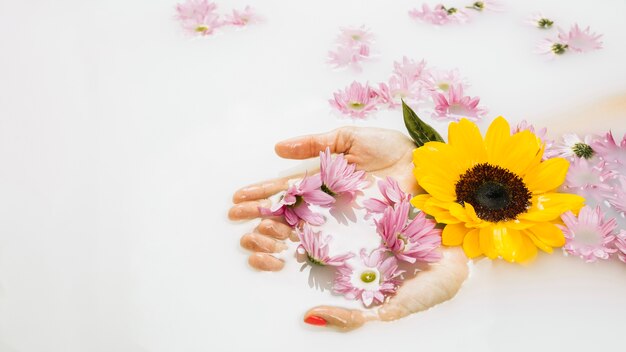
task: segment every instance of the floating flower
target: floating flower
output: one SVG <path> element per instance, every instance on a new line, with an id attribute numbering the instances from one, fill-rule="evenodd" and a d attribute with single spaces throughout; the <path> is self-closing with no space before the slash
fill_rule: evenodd
<path id="1" fill-rule="evenodd" d="M 463 96 L 463 88 L 460 86 L 451 86 L 447 92 L 447 96 L 441 93 L 434 92 L 432 96 L 435 103 L 435 110 L 432 116 L 437 119 L 441 120 L 446 119 L 457 121 L 462 118 L 467 118 L 473 121 L 479 121 L 486 113 L 486 109 L 478 106 L 481 98 L 477 97 Z"/>
<path id="2" fill-rule="evenodd" d="M 511 262 L 525 262 L 532 259 L 537 253 L 537 247 L 550 253 L 553 247 L 560 247 L 566 242 L 563 233 L 554 223 L 559 220 L 561 214 L 570 210 L 575 211 L 582 207 L 584 199 L 577 195 L 554 192 L 564 182 L 568 167 L 568 161 L 559 157 L 542 161 L 543 148 L 536 135 L 527 130 L 511 135 L 509 123 L 503 117 L 493 120 L 483 140 L 477 125 L 466 119 L 450 123 L 448 133 L 449 143 L 429 142 L 414 151 L 414 174 L 420 186 L 428 193 L 414 197 L 411 201 L 414 206 L 434 217 L 437 222 L 446 224 L 442 234 L 442 244 L 449 246 L 462 245 L 467 257 L 474 258 L 483 254 L 492 259 L 499 257 Z"/>
<path id="3" fill-rule="evenodd" d="M 244 10 L 240 11 L 233 9 L 232 14 L 227 21 L 229 24 L 241 27 L 248 25 L 248 24 L 257 23 L 261 21 L 260 17 L 250 6 L 246 6 Z"/>
<path id="4" fill-rule="evenodd" d="M 383 241 L 382 246 L 392 252 L 398 260 L 413 263 L 417 261 L 426 262 L 435 262 L 440 259 L 440 255 L 436 250 L 441 244 L 441 230 L 435 228 L 436 222 L 430 219 L 426 219 L 426 215 L 422 212 L 419 212 L 414 219 L 409 222 L 409 216 L 410 206 L 408 200 L 403 200 L 394 207 L 388 207 L 384 210 L 383 215 L 380 220 L 375 220 L 377 231 Z"/>
<path id="5" fill-rule="evenodd" d="M 470 85 L 462 78 L 458 69 L 449 70 L 433 69 L 427 73 L 425 80 L 423 82 L 429 90 L 438 92 L 447 93 L 450 87 L 454 86 L 461 87 L 464 89 Z"/>
<path id="6" fill-rule="evenodd" d="M 485 10 L 498 12 L 502 11 L 502 8 L 500 2 L 491 0 L 483 0 L 481 1 L 476 1 L 471 5 L 465 7 L 467 8 L 478 11 L 485 11 Z"/>
<path id="7" fill-rule="evenodd" d="M 602 41 L 599 40 L 602 36 L 595 33 L 591 33 L 589 26 L 582 31 L 578 25 L 579 24 L 574 24 L 568 32 L 560 31 L 558 36 L 560 41 L 566 44 L 572 51 L 579 52 L 585 52 L 600 49 L 602 48 Z"/>
<path id="8" fill-rule="evenodd" d="M 601 159 L 607 162 L 607 167 L 612 170 L 619 171 L 622 175 L 626 175 L 626 133 L 619 144 L 615 140 L 615 139 L 610 131 L 605 134 L 604 138 L 598 138 L 592 143 L 592 147 Z"/>
<path id="9" fill-rule="evenodd" d="M 367 212 L 366 218 L 370 218 L 372 214 L 382 214 L 388 207 L 393 207 L 398 203 L 406 200 L 410 200 L 411 195 L 402 191 L 397 181 L 390 177 L 388 177 L 384 180 L 378 180 L 378 187 L 384 199 L 382 200 L 371 198 L 364 201 L 363 205 Z"/>
<path id="10" fill-rule="evenodd" d="M 403 77 L 407 78 L 408 81 L 413 82 L 423 79 L 426 73 L 426 62 L 423 60 L 417 62 L 404 56 L 401 62 L 394 62 L 394 69 L 393 73 L 401 78 Z"/>
<path id="11" fill-rule="evenodd" d="M 539 43 L 536 48 L 536 52 L 540 54 L 546 55 L 550 58 L 554 58 L 561 55 L 565 54 L 569 49 L 569 45 L 565 42 L 558 39 L 554 39 L 546 38 Z"/>
<path id="12" fill-rule="evenodd" d="M 329 100 L 330 105 L 344 114 L 359 118 L 364 118 L 371 112 L 376 110 L 376 105 L 378 101 L 376 92 L 366 83 L 365 86 L 355 81 L 350 86 L 341 91 L 334 93 L 334 99 Z"/>
<path id="13" fill-rule="evenodd" d="M 453 22 L 459 23 L 466 22 L 468 18 L 467 14 L 463 11 L 454 7 L 446 8 L 441 4 L 435 5 L 432 11 L 427 4 L 423 4 L 421 11 L 417 9 L 413 9 L 409 11 L 409 16 L 414 19 L 418 19 L 422 21 L 437 25 L 441 25 Z"/>
<path id="14" fill-rule="evenodd" d="M 527 23 L 532 26 L 535 27 L 542 29 L 548 29 L 552 27 L 554 23 L 554 21 L 549 18 L 542 13 L 538 12 L 539 13 L 533 13 L 532 16 L 527 19 L 526 23 Z"/>
<path id="15" fill-rule="evenodd" d="M 375 90 L 379 105 L 380 104 L 387 105 L 388 108 L 393 109 L 401 105 L 395 100 L 391 92 L 389 85 L 385 83 L 379 83 L 379 88 Z"/>
<path id="16" fill-rule="evenodd" d="M 565 246 L 563 247 L 566 252 L 573 255 L 579 256 L 587 262 L 594 262 L 598 259 L 608 259 L 610 254 L 616 252 L 616 249 L 612 248 L 612 244 L 615 239 L 614 231 L 617 225 L 615 219 L 605 220 L 605 217 L 599 206 L 593 209 L 585 205 L 580 211 L 577 218 L 570 210 L 561 216 L 565 226 L 560 226 L 563 230 L 566 240 Z"/>
<path id="17" fill-rule="evenodd" d="M 617 235 L 616 237 L 615 246 L 617 250 L 618 257 L 622 262 L 626 263 L 626 230 L 621 229 Z"/>
<path id="18" fill-rule="evenodd" d="M 576 190 L 589 189 L 597 189 L 603 191 L 609 191 L 612 187 L 606 182 L 615 176 L 615 173 L 605 167 L 606 162 L 595 159 L 589 160 L 582 158 L 577 158 L 570 165 L 565 184 L 567 188 Z"/>
<path id="19" fill-rule="evenodd" d="M 306 256 L 309 261 L 313 264 L 324 266 L 334 266 L 336 267 L 344 265 L 347 260 L 355 256 L 353 253 L 349 253 L 335 256 L 329 256 L 329 243 L 333 237 L 329 236 L 323 236 L 321 232 L 315 232 L 310 225 L 305 223 L 301 229 L 297 229 L 296 232 L 300 240 L 300 244 L 296 250 L 298 254 Z"/>
<path id="20" fill-rule="evenodd" d="M 343 294 L 347 298 L 353 300 L 361 300 L 365 306 L 370 306 L 374 303 L 382 303 L 386 297 L 395 294 L 397 288 L 400 282 L 399 277 L 402 273 L 398 268 L 397 260 L 393 257 L 384 258 L 384 252 L 379 250 L 373 252 L 368 256 L 363 249 L 361 252 L 361 260 L 353 265 L 348 264 L 337 268 L 337 276 L 334 283 L 334 291 L 339 294 Z"/>
<path id="21" fill-rule="evenodd" d="M 207 0 L 187 0 L 185 3 L 176 5 L 177 17 L 181 22 L 184 29 L 193 34 L 206 35 L 214 34 L 213 33 L 215 29 L 224 25 L 215 11 L 217 7 L 216 4 Z"/>
<path id="22" fill-rule="evenodd" d="M 296 226 L 301 220 L 313 225 L 320 225 L 324 223 L 324 219 L 322 215 L 313 212 L 308 205 L 316 205 L 325 206 L 335 201 L 334 198 L 321 190 L 322 181 L 320 175 L 318 174 L 313 176 L 306 176 L 298 183 L 291 185 L 284 194 L 281 200 L 269 209 L 260 207 L 261 215 L 266 216 L 284 216 L 287 223 L 291 226 Z"/>
<path id="23" fill-rule="evenodd" d="M 411 79 L 407 77 L 401 77 L 394 75 L 389 80 L 389 89 L 391 96 L 398 100 L 402 99 L 407 100 L 418 101 L 422 99 L 424 94 L 424 91 L 421 84 L 417 81 Z"/>
<path id="24" fill-rule="evenodd" d="M 333 51 L 329 51 L 328 56 L 328 63 L 334 67 L 332 68 L 351 67 L 358 71 L 362 70 L 360 63 L 368 57 L 369 57 L 369 46 L 364 45 L 357 48 L 345 46 L 339 46 Z"/>
<path id="25" fill-rule="evenodd" d="M 573 160 L 573 157 L 589 159 L 594 155 L 594 151 L 591 145 L 594 137 L 590 135 L 585 136 L 583 140 L 577 134 L 564 134 L 561 141 L 557 143 L 550 148 L 546 150 L 546 155 L 550 157 L 561 157 Z"/>
<path id="26" fill-rule="evenodd" d="M 364 26 L 358 27 L 340 28 L 340 34 L 337 40 L 338 43 L 345 46 L 353 46 L 360 47 L 364 45 L 369 46 L 372 42 L 374 37 L 372 33 L 369 29 Z"/>
<path id="27" fill-rule="evenodd" d="M 616 186 L 611 190 L 613 191 L 605 192 L 609 194 L 605 196 L 609 203 L 616 211 L 626 215 L 626 175 L 620 175 L 617 179 Z"/>
<path id="28" fill-rule="evenodd" d="M 333 160 L 329 146 L 325 151 L 320 153 L 320 172 L 322 181 L 321 190 L 333 197 L 343 196 L 353 201 L 357 193 L 367 186 L 366 173 L 362 170 L 356 171 L 356 164 L 349 164 L 342 154 L 338 154 Z"/>

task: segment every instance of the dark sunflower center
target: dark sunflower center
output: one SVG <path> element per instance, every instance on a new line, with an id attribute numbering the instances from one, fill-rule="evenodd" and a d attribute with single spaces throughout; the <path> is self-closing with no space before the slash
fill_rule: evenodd
<path id="1" fill-rule="evenodd" d="M 478 217 L 486 221 L 494 222 L 511 220 L 516 218 L 519 214 L 524 213 L 531 204 L 531 194 L 521 178 L 517 175 L 502 167 L 491 165 L 486 163 L 478 164 L 466 171 L 455 185 L 456 191 L 457 202 L 464 205 L 465 201 L 473 206 Z"/>

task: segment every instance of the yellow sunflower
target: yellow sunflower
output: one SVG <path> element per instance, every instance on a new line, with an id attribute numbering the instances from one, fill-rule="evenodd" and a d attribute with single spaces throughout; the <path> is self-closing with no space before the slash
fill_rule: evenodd
<path id="1" fill-rule="evenodd" d="M 574 194 L 557 193 L 556 189 L 563 183 L 569 166 L 568 161 L 562 158 L 554 158 L 542 161 L 544 147 L 539 138 L 529 131 L 524 131 L 511 135 L 509 123 L 500 116 L 492 122 L 483 140 L 477 125 L 465 119 L 449 124 L 448 143 L 429 142 L 414 151 L 414 174 L 419 184 L 427 193 L 414 197 L 410 203 L 435 218 L 437 222 L 446 224 L 442 234 L 442 244 L 449 246 L 461 245 L 469 258 L 485 255 L 492 259 L 499 257 L 511 262 L 526 262 L 535 257 L 538 248 L 551 254 L 553 247 L 559 247 L 565 244 L 564 233 L 555 225 L 559 220 L 561 214 L 569 210 L 576 212 L 583 206 L 584 198 Z"/>

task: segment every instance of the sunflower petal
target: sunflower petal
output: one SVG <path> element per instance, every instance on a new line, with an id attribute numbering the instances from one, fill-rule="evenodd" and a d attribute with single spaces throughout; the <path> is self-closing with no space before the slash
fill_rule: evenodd
<path id="1" fill-rule="evenodd" d="M 474 258 L 479 256 L 483 254 L 480 243 L 479 238 L 479 229 L 474 229 L 467 233 L 463 240 L 463 249 L 468 258 Z"/>
<path id="2" fill-rule="evenodd" d="M 480 228 L 479 233 L 479 243 L 481 251 L 488 257 L 491 259 L 495 259 L 498 255 L 494 247 L 493 240 L 493 234 L 494 226 L 486 226 L 488 227 Z"/>
<path id="3" fill-rule="evenodd" d="M 551 247 L 562 247 L 565 243 L 565 238 L 562 230 L 555 225 L 547 222 L 542 222 L 544 223 L 539 223 L 532 227 L 527 230 L 539 240 L 547 245 Z"/>
<path id="4" fill-rule="evenodd" d="M 410 200 L 410 203 L 416 208 L 422 210 L 424 209 L 424 205 L 432 196 L 428 194 L 421 194 L 414 197 Z"/>
<path id="5" fill-rule="evenodd" d="M 578 195 L 562 193 L 546 193 L 539 195 L 533 196 L 531 209 L 524 213 L 518 215 L 518 219 L 539 222 L 552 221 L 556 219 L 563 213 L 569 210 L 576 211 L 582 207 L 584 203 L 584 198 Z"/>
<path id="6" fill-rule="evenodd" d="M 522 235 L 520 236 L 522 241 L 516 252 L 514 257 L 514 261 L 520 263 L 524 264 L 529 262 L 535 258 L 537 254 L 537 248 L 529 237 Z"/>
<path id="7" fill-rule="evenodd" d="M 559 187 L 564 181 L 569 167 L 569 163 L 566 159 L 560 158 L 551 158 L 535 166 L 527 172 L 524 178 L 524 182 L 529 190 L 533 193 L 543 193 L 551 191 Z"/>
<path id="8" fill-rule="evenodd" d="M 487 159 L 487 154 L 483 140 L 478 126 L 467 119 L 462 119 L 456 123 L 450 123 L 448 133 L 449 145 L 452 146 L 459 157 L 469 163 L 470 168 L 474 164 L 485 162 Z"/>
<path id="9" fill-rule="evenodd" d="M 464 242 L 464 238 L 468 232 L 468 229 L 461 223 L 457 224 L 449 224 L 445 226 L 442 232 L 442 244 L 448 246 L 456 246 L 460 245 Z"/>

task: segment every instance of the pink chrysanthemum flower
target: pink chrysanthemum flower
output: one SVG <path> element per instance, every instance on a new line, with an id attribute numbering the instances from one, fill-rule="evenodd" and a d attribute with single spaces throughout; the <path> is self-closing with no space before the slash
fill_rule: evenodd
<path id="1" fill-rule="evenodd" d="M 606 162 L 595 159 L 588 160 L 583 158 L 576 158 L 571 163 L 566 177 L 565 188 L 576 191 L 584 189 L 591 189 L 606 192 L 611 190 L 611 187 L 607 181 L 615 177 L 615 173 L 605 167 Z"/>
<path id="2" fill-rule="evenodd" d="M 337 276 L 334 282 L 334 291 L 352 300 L 361 300 L 365 306 L 370 306 L 374 303 L 383 303 L 386 297 L 395 294 L 397 288 L 400 283 L 399 277 L 402 273 L 398 268 L 397 260 L 392 256 L 385 259 L 385 255 L 383 251 L 377 250 L 373 251 L 369 256 L 362 249 L 360 259 L 353 265 L 347 264 L 337 268 Z"/>
<path id="3" fill-rule="evenodd" d="M 344 114 L 357 118 L 365 118 L 369 113 L 377 110 L 376 105 L 378 101 L 376 92 L 366 83 L 365 85 L 354 81 L 349 87 L 334 93 L 334 99 L 329 100 L 330 105 Z"/>
<path id="4" fill-rule="evenodd" d="M 540 12 L 536 12 L 531 15 L 526 21 L 526 23 L 534 27 L 542 29 L 547 29 L 551 28 L 554 24 L 554 21 Z"/>
<path id="5" fill-rule="evenodd" d="M 592 146 L 593 136 L 589 135 L 585 136 L 583 140 L 577 134 L 564 134 L 561 141 L 558 142 L 550 148 L 546 148 L 546 155 L 551 158 L 556 157 L 560 157 L 572 160 L 575 158 L 591 159 L 594 155 L 594 150 Z"/>
<path id="6" fill-rule="evenodd" d="M 466 118 L 472 121 L 479 121 L 487 113 L 486 109 L 478 106 L 480 99 L 479 97 L 464 96 L 462 86 L 450 86 L 447 96 L 441 93 L 433 93 L 432 97 L 435 104 L 435 110 L 432 116 L 437 119 L 442 120 L 446 120 L 458 121 L 462 118 Z"/>
<path id="7" fill-rule="evenodd" d="M 423 81 L 424 85 L 430 90 L 445 93 L 453 86 L 459 86 L 465 89 L 469 87 L 469 85 L 465 79 L 461 77 L 460 73 L 458 69 L 448 70 L 434 69 L 429 71 L 426 77 Z"/>
<path id="8" fill-rule="evenodd" d="M 411 195 L 402 191 L 397 181 L 390 177 L 388 177 L 384 180 L 379 180 L 377 184 L 380 191 L 384 199 L 381 200 L 373 198 L 368 199 L 363 202 L 363 205 L 367 212 L 366 219 L 370 218 L 372 214 L 382 214 L 388 207 L 394 207 L 397 203 L 410 200 Z"/>
<path id="9" fill-rule="evenodd" d="M 615 242 L 615 246 L 617 250 L 618 257 L 622 262 L 626 263 L 626 230 L 622 230 L 617 234 Z"/>
<path id="10" fill-rule="evenodd" d="M 404 100 L 417 101 L 415 102 L 422 100 L 424 95 L 424 90 L 421 84 L 417 81 L 410 79 L 407 77 L 400 77 L 393 75 L 389 80 L 389 89 L 392 97 L 397 100 L 404 99 Z"/>
<path id="11" fill-rule="evenodd" d="M 349 253 L 335 256 L 329 256 L 329 244 L 332 239 L 332 236 L 323 236 L 321 232 L 315 232 L 310 225 L 305 223 L 302 229 L 297 229 L 296 231 L 301 243 L 296 250 L 298 254 L 306 256 L 309 261 L 313 264 L 324 266 L 333 266 L 338 267 L 344 265 L 347 260 L 355 256 L 353 253 Z"/>
<path id="12" fill-rule="evenodd" d="M 383 215 L 379 220 L 375 220 L 377 231 L 383 241 L 382 246 L 392 252 L 398 260 L 413 263 L 417 261 L 426 262 L 436 262 L 441 258 L 436 249 L 441 246 L 441 230 L 436 228 L 436 222 L 430 219 L 427 219 L 425 213 L 419 212 L 414 219 L 409 222 L 409 216 L 410 206 L 408 200 L 403 200 L 394 207 L 388 207 L 384 210 Z"/>
<path id="13" fill-rule="evenodd" d="M 383 105 L 387 105 L 388 108 L 393 109 L 401 105 L 395 100 L 391 92 L 389 85 L 383 82 L 384 83 L 379 83 L 379 88 L 374 90 L 378 99 L 378 103 Z"/>
<path id="14" fill-rule="evenodd" d="M 358 27 L 349 27 L 340 29 L 340 34 L 337 41 L 340 45 L 360 47 L 364 45 L 370 45 L 373 41 L 374 36 L 370 30 L 364 26 Z"/>
<path id="15" fill-rule="evenodd" d="M 337 154 L 334 160 L 328 146 L 325 151 L 320 153 L 320 172 L 322 181 L 321 190 L 334 197 L 346 197 L 351 200 L 355 200 L 356 194 L 368 185 L 365 179 L 367 175 L 363 170 L 356 171 L 356 164 L 349 164 L 342 154 Z"/>
<path id="16" fill-rule="evenodd" d="M 469 17 L 463 10 L 454 7 L 446 8 L 441 4 L 435 5 L 432 11 L 427 4 L 423 4 L 421 11 L 417 9 L 413 9 L 409 11 L 409 16 L 414 19 L 421 20 L 421 21 L 437 25 L 441 25 L 453 22 L 458 23 L 462 23 L 467 21 Z"/>
<path id="17" fill-rule="evenodd" d="M 610 130 L 603 138 L 596 139 L 592 144 L 592 148 L 596 151 L 598 156 L 603 160 L 607 162 L 607 167 L 618 172 L 623 175 L 626 175 L 626 133 L 619 144 L 615 140 Z"/>
<path id="18" fill-rule="evenodd" d="M 599 206 L 593 209 L 588 206 L 584 206 L 580 211 L 577 218 L 570 210 L 561 216 L 565 226 L 560 226 L 566 238 L 566 243 L 563 248 L 569 254 L 579 256 L 587 262 L 594 262 L 599 259 L 608 259 L 610 254 L 617 251 L 612 245 L 615 238 L 614 231 L 617 225 L 615 219 L 605 220 L 605 217 Z"/>
<path id="19" fill-rule="evenodd" d="M 545 38 L 537 44 L 535 51 L 536 53 L 548 56 L 548 58 L 552 59 L 564 54 L 569 50 L 569 45 L 565 42 L 558 39 Z"/>
<path id="20" fill-rule="evenodd" d="M 568 45 L 571 50 L 577 52 L 584 52 L 601 49 L 602 47 L 602 41 L 599 39 L 603 36 L 591 32 L 589 26 L 582 31 L 578 25 L 579 24 L 574 24 L 567 33 L 561 30 L 560 29 L 558 37 L 560 41 Z"/>
<path id="21" fill-rule="evenodd" d="M 610 205 L 618 212 L 626 216 L 626 175 L 620 175 L 615 182 L 616 186 L 610 191 L 604 193 L 609 193 L 604 197 L 606 197 Z"/>
<path id="22" fill-rule="evenodd" d="M 337 47 L 334 51 L 328 51 L 328 63 L 332 65 L 334 68 L 351 67 L 357 71 L 361 71 L 362 69 L 360 63 L 369 57 L 370 53 L 370 49 L 368 45 L 361 45 L 360 47 L 342 46 Z"/>
<path id="23" fill-rule="evenodd" d="M 217 7 L 216 4 L 207 0 L 187 0 L 185 3 L 176 5 L 177 17 L 180 21 L 184 29 L 193 34 L 204 35 L 212 35 L 215 29 L 224 25 L 215 11 Z"/>
<path id="24" fill-rule="evenodd" d="M 242 27 L 253 23 L 257 23 L 261 21 L 261 17 L 249 6 L 246 6 L 244 10 L 240 11 L 233 9 L 232 14 L 226 22 L 232 25 Z"/>
<path id="25" fill-rule="evenodd" d="M 394 68 L 393 73 L 399 77 L 406 77 L 410 81 L 417 81 L 424 78 L 426 72 L 426 62 L 423 60 L 417 62 L 404 56 L 401 62 L 393 62 Z"/>
<path id="26" fill-rule="evenodd" d="M 291 185 L 283 195 L 281 200 L 269 209 L 260 207 L 261 215 L 266 216 L 283 216 L 290 226 L 296 226 L 301 220 L 312 225 L 322 225 L 324 222 L 324 218 L 321 214 L 315 213 L 308 206 L 315 205 L 325 206 L 334 202 L 334 198 L 321 190 L 322 181 L 320 175 L 318 174 L 311 176 L 306 176 L 298 183 Z"/>
<path id="27" fill-rule="evenodd" d="M 489 0 L 484 0 L 480 1 L 477 1 L 473 2 L 470 6 L 466 6 L 466 9 L 467 8 L 478 11 L 488 11 L 501 12 L 502 10 L 502 5 L 499 1 Z"/>

